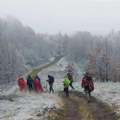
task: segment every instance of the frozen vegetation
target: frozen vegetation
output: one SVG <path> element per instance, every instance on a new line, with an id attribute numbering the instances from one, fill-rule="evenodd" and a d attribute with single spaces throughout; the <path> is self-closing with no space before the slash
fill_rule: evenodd
<path id="1" fill-rule="evenodd" d="M 43 119 L 47 119 L 48 114 L 47 116 L 48 111 L 53 110 L 60 107 L 62 105 L 62 101 L 61 100 L 58 96 L 57 94 L 41 93 L 39 94 L 35 93 L 23 92 L 19 92 L 18 87 L 17 90 L 10 89 L 11 93 L 9 91 L 9 96 L 8 93 L 4 93 L 4 99 L 6 95 L 9 98 L 0 100 L 0 119 L 3 120 L 31 120 L 33 119 L 38 120 Z M 12 87 L 15 88 L 17 87 Z"/>
<path id="2" fill-rule="evenodd" d="M 66 74 L 65 67 L 69 64 L 67 60 L 64 58 L 62 58 L 58 63 L 46 69 L 42 70 L 39 74 L 40 78 L 41 78 L 42 84 L 44 87 L 44 93 L 37 93 L 39 94 L 32 92 L 33 93 L 25 92 L 20 92 L 18 88 L 18 86 L 14 86 L 10 89 L 6 91 L 0 93 L 0 119 L 3 120 L 41 120 L 45 119 L 47 120 L 48 115 L 48 111 L 56 109 L 61 107 L 62 105 L 62 101 L 60 97 L 58 96 L 57 92 L 59 91 L 63 91 L 63 82 L 62 84 L 63 78 Z M 120 97 L 119 99 L 120 93 L 120 83 L 106 82 L 108 83 L 95 82 L 95 89 L 92 94 L 95 97 L 104 102 L 114 106 L 116 110 L 116 112 L 120 114 Z M 73 64 L 74 72 L 74 80 L 75 80 L 73 85 L 74 85 L 76 91 L 84 92 L 81 86 L 82 73 L 79 67 L 78 68 L 76 64 Z M 55 82 L 53 88 L 54 86 L 55 93 L 48 93 L 48 85 L 46 82 L 47 76 L 48 74 L 53 75 L 55 78 Z"/>

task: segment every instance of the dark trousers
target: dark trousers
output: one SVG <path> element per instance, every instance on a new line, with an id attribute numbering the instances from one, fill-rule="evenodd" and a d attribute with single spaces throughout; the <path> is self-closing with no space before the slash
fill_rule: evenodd
<path id="1" fill-rule="evenodd" d="M 74 88 L 72 84 L 74 82 L 70 81 L 70 86 L 73 90 Z"/>
<path id="2" fill-rule="evenodd" d="M 30 93 L 33 89 L 32 84 L 29 84 L 28 86 L 29 88 Z"/>
<path id="3" fill-rule="evenodd" d="M 53 84 L 49 84 L 49 91 L 51 94 L 51 91 L 54 92 L 53 88 Z"/>
<path id="4" fill-rule="evenodd" d="M 84 89 L 85 93 L 87 97 L 88 102 L 92 101 L 91 100 L 91 93 L 89 89 Z"/>
<path id="5" fill-rule="evenodd" d="M 69 92 L 68 89 L 70 88 L 66 87 L 65 86 L 64 91 L 66 95 L 67 98 L 69 96 Z"/>

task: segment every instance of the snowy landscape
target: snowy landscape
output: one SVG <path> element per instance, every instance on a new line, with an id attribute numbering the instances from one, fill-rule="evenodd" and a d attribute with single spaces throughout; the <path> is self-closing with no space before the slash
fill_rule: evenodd
<path id="1" fill-rule="evenodd" d="M 63 78 L 66 74 L 65 72 L 65 68 L 68 64 L 68 61 L 64 58 L 62 58 L 58 63 L 48 68 L 43 70 L 39 73 L 42 83 L 43 86 L 46 86 L 46 82 L 47 76 L 48 74 L 53 75 L 55 76 L 55 80 L 54 87 L 55 93 L 48 93 L 48 86 L 43 88 L 45 92 L 41 93 L 35 93 L 33 92 L 29 93 L 28 91 L 24 92 L 20 92 L 17 85 L 13 86 L 12 88 L 7 91 L 2 92 L 0 93 L 0 97 L 2 96 L 11 97 L 11 98 L 0 100 L 0 119 L 3 120 L 47 120 L 48 114 L 49 111 L 52 110 L 58 109 L 62 107 L 62 100 L 58 95 L 58 91 L 63 91 L 63 85 L 62 80 L 63 82 Z M 95 82 L 95 89 L 92 94 L 95 98 L 97 98 L 110 105 L 112 105 L 117 106 L 115 111 L 120 114 L 120 97 L 119 99 L 120 93 L 120 83 L 116 83 L 110 82 L 107 83 Z M 75 81 L 74 83 L 75 91 L 79 91 L 84 93 L 83 89 L 82 89 L 80 84 L 81 84 L 82 75 L 83 74 L 79 73 L 79 77 Z M 76 68 L 78 70 L 80 73 L 80 69 Z M 61 64 L 62 66 L 59 65 Z"/>
<path id="2" fill-rule="evenodd" d="M 119 15 L 120 7 L 120 0 L 0 0 L 0 120 L 120 120 L 120 24 L 120 19 Z M 69 94 L 67 88 L 73 81 L 74 88 L 69 87 Z M 94 86 L 94 91 L 91 93 L 93 97 L 90 97 L 90 94 L 87 95 Z M 50 85 L 52 89 L 53 93 L 49 93 L 49 89 Z M 84 83 L 83 88 L 81 86 L 81 82 Z M 88 91 L 84 91 L 84 87 Z M 85 77 L 85 79 L 81 78 Z M 66 85 L 67 80 L 67 87 Z M 53 90 L 52 88 L 53 83 Z"/>

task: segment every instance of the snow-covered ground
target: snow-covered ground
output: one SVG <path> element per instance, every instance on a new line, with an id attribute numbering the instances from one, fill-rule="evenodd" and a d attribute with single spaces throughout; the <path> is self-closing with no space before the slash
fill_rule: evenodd
<path id="1" fill-rule="evenodd" d="M 116 112 L 120 114 L 120 83 L 106 82 L 108 83 L 95 82 L 95 88 L 93 92 L 92 91 L 92 95 L 100 100 L 101 100 L 106 103 L 113 106 L 114 108 L 115 106 Z M 62 85 L 63 78 L 66 74 L 65 69 L 65 67 L 69 64 L 68 61 L 67 62 L 65 58 L 61 59 L 56 65 L 49 67 L 49 68 L 42 71 L 41 72 L 39 75 L 42 79 L 43 84 L 46 86 L 45 80 L 47 79 L 47 75 L 49 74 L 54 76 L 55 77 L 55 81 L 54 86 L 55 91 L 62 91 L 63 89 L 63 83 Z M 74 63 L 73 66 L 75 70 L 74 81 L 73 86 L 74 84 L 75 90 L 85 93 L 84 92 L 84 91 L 81 87 L 81 81 L 83 76 L 82 76 L 83 74 L 79 67 Z M 72 90 L 71 87 L 70 90 Z"/>
<path id="2" fill-rule="evenodd" d="M 42 70 L 39 74 L 42 83 L 45 88 L 46 91 L 46 88 L 48 91 L 48 85 L 46 81 L 48 79 L 48 75 L 53 75 L 55 79 L 54 88 L 55 91 L 62 91 L 63 89 L 63 82 L 62 84 L 65 75 L 67 75 L 67 72 L 65 70 L 68 65 L 69 65 L 69 62 L 64 58 L 62 58 L 59 62 L 52 66 L 46 69 Z M 77 82 L 78 80 L 79 82 L 82 77 L 82 73 L 75 63 L 73 65 L 74 73 L 73 77 L 77 88 L 79 89 L 80 88 Z M 47 85 L 47 89 L 46 86 L 46 84 Z"/>
<path id="3" fill-rule="evenodd" d="M 40 78 L 41 78 L 42 84 L 44 87 L 44 93 L 39 93 L 39 94 L 32 92 L 33 93 L 25 92 L 20 92 L 18 88 L 18 86 L 14 86 L 10 89 L 7 91 L 2 92 L 0 93 L 0 97 L 2 98 L 2 96 L 7 97 L 7 99 L 1 99 L 0 100 L 0 120 L 44 120 L 42 119 L 47 120 L 47 111 L 57 108 L 61 107 L 62 105 L 62 101 L 60 97 L 58 96 L 57 91 L 63 91 L 63 79 L 66 74 L 67 74 L 65 70 L 66 66 L 69 64 L 67 60 L 64 58 L 62 58 L 58 63 L 46 69 L 42 70 L 39 74 Z M 114 83 L 110 82 L 106 83 L 95 82 L 95 89 L 92 93 L 92 95 L 101 100 L 111 105 L 117 106 L 116 110 L 120 115 L 120 83 Z M 73 64 L 74 69 L 75 71 L 74 78 L 74 82 L 73 84 L 75 88 L 75 90 L 79 91 L 84 92 L 81 86 L 82 73 L 79 67 L 75 64 Z M 54 86 L 55 93 L 48 93 L 48 83 L 46 82 L 48 74 L 53 75 L 55 78 L 55 82 L 53 88 Z"/>
<path id="4" fill-rule="evenodd" d="M 1 95 L 3 95 L 9 97 L 6 99 L 0 100 L 0 120 L 43 120 L 47 119 L 47 112 L 54 109 L 58 108 L 62 105 L 62 101 L 61 100 L 56 93 L 52 94 L 46 93 L 38 93 L 20 92 L 17 87 L 17 90 L 15 92 L 13 89 L 9 90 L 12 92 L 8 95 L 9 94 L 5 92 L 5 93 Z M 17 86 L 13 87 L 14 88 L 16 88 L 16 87 Z"/>
<path id="5" fill-rule="evenodd" d="M 120 114 L 120 83 L 107 82 L 107 83 L 96 82 L 95 85 L 95 89 L 92 94 L 93 94 L 93 96 L 103 101 L 104 102 L 109 104 L 110 105 L 111 105 L 116 108 L 116 112 Z"/>

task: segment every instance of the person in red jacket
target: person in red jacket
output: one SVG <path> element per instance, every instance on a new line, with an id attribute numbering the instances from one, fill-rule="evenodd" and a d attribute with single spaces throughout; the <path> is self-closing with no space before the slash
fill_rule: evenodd
<path id="1" fill-rule="evenodd" d="M 24 79 L 20 74 L 18 80 L 18 85 L 20 89 L 20 91 L 24 91 L 25 89 L 25 80 Z"/>
<path id="2" fill-rule="evenodd" d="M 33 80 L 34 91 L 37 92 L 43 92 L 43 88 L 41 82 L 41 81 L 38 75 L 36 75 L 34 81 Z"/>
<path id="3" fill-rule="evenodd" d="M 86 73 L 82 79 L 81 85 L 83 89 L 84 87 L 84 90 L 87 96 L 88 100 L 89 103 L 91 99 L 91 93 L 94 89 L 94 83 L 91 75 L 87 72 Z"/>

